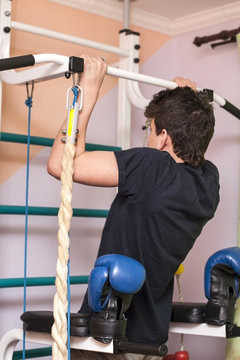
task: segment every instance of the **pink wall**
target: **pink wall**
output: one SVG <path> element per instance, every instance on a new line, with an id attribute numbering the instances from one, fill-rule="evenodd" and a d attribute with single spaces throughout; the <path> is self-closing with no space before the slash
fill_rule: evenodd
<path id="1" fill-rule="evenodd" d="M 240 149 L 239 145 L 240 137 L 240 121 L 217 105 L 215 105 L 216 124 L 214 137 L 207 153 L 208 158 L 214 162 L 218 167 L 220 175 L 221 197 L 221 201 L 214 220 L 209 225 L 202 235 L 203 244 L 199 241 L 193 253 L 195 263 L 198 269 L 201 261 L 205 259 L 214 251 L 224 247 L 233 246 L 237 245 L 238 217 L 239 195 L 239 177 Z M 209 45 L 204 45 L 199 48 L 191 44 L 192 39 L 197 35 L 212 34 L 220 31 L 224 29 L 231 29 L 236 27 L 238 23 L 236 20 L 229 23 L 216 26 L 210 29 L 204 30 L 178 37 L 174 41 L 174 48 L 175 56 L 178 60 L 176 63 L 174 71 L 183 75 L 194 79 L 200 87 L 213 89 L 220 95 L 240 108 L 239 89 L 238 79 L 240 75 L 240 54 L 236 44 L 230 44 L 216 47 L 213 51 Z M 205 250 L 201 251 L 202 259 L 197 255 L 202 247 Z"/>
<path id="2" fill-rule="evenodd" d="M 215 104 L 216 123 L 215 134 L 207 155 L 218 167 L 220 175 L 220 194 L 221 200 L 215 218 L 208 224 L 186 262 L 186 277 L 184 281 L 184 287 L 185 299 L 197 301 L 203 292 L 203 266 L 208 257 L 215 251 L 223 248 L 237 245 L 238 233 L 239 195 L 240 171 L 240 121 Z M 217 93 L 240 108 L 239 92 L 240 88 L 238 80 L 240 75 L 240 55 L 236 43 L 217 47 L 213 50 L 209 45 L 204 45 L 198 48 L 191 43 L 195 36 L 213 34 L 225 29 L 232 29 L 239 26 L 239 21 L 231 21 L 231 22 L 193 33 L 177 37 L 174 41 L 174 53 L 177 60 L 175 66 L 175 74 L 179 73 L 194 79 L 200 87 L 213 89 Z M 194 359 L 212 358 L 219 359 L 224 359 L 224 353 L 225 341 L 205 338 L 194 341 Z M 192 346 L 192 336 L 187 339 L 190 347 Z"/>
<path id="3" fill-rule="evenodd" d="M 240 124 L 239 120 L 215 104 L 216 125 L 214 136 L 207 153 L 207 158 L 216 164 L 220 172 L 221 200 L 215 218 L 208 223 L 184 263 L 185 270 L 181 281 L 184 301 L 205 302 L 203 273 L 205 263 L 211 254 L 220 249 L 237 245 L 238 229 L 239 193 L 240 171 Z M 225 29 L 232 29 L 239 26 L 239 21 L 232 21 L 220 25 L 175 37 L 161 48 L 141 66 L 141 72 L 168 79 L 173 79 L 176 75 L 190 78 L 195 81 L 200 88 L 210 88 L 236 106 L 240 107 L 239 93 L 240 87 L 238 80 L 240 76 L 240 55 L 236 43 L 217 47 L 213 51 L 209 44 L 203 45 L 199 48 L 192 44 L 194 37 L 213 34 Z M 213 338 L 192 336 L 188 335 L 184 337 L 186 347 L 190 352 L 191 357 L 195 360 L 212 359 L 224 360 L 225 340 Z M 140 110 L 134 110 L 135 115 L 133 124 L 133 128 L 137 136 L 133 138 L 133 145 L 140 144 L 142 137 L 139 125 L 143 123 L 143 118 L 138 122 L 137 118 L 141 117 Z M 169 349 L 175 351 L 180 345 L 180 336 L 170 335 Z M 144 86 L 143 91 L 149 98 L 156 89 Z M 175 299 L 178 300 L 178 293 L 175 289 Z"/>

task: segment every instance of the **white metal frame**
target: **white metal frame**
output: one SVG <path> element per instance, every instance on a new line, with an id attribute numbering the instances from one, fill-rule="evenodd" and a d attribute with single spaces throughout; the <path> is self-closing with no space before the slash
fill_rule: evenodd
<path id="1" fill-rule="evenodd" d="M 170 323 L 170 328 L 169 332 L 174 333 L 181 334 L 196 335 L 226 338 L 226 326 L 217 326 L 205 324 L 173 323 Z M 12 360 L 13 354 L 18 343 L 23 340 L 23 329 L 14 329 L 9 331 L 4 335 L 0 341 L 0 360 Z M 70 339 L 71 347 L 73 349 L 77 349 L 100 352 L 109 353 L 114 353 L 114 345 L 113 341 L 109 344 L 104 344 L 95 340 L 91 337 L 73 337 L 73 335 Z M 40 344 L 43 345 L 52 346 L 53 340 L 50 334 L 42 333 L 38 332 L 26 331 L 26 343 Z"/>
<path id="2" fill-rule="evenodd" d="M 48 80 L 59 77 L 63 77 L 65 73 L 69 71 L 69 57 L 57 54 L 35 54 L 33 56 L 35 60 L 35 64 L 48 63 L 48 64 L 43 65 L 26 70 L 24 70 L 17 72 L 13 70 L 6 70 L 1 72 L 0 76 L 3 81 L 9 84 L 24 84 L 30 81 L 43 81 Z M 108 66 L 107 73 L 108 75 L 123 79 L 141 82 L 146 84 L 169 88 L 171 89 L 176 87 L 178 85 L 171 81 L 156 78 L 151 76 L 139 74 L 110 66 Z M 131 95 L 132 99 L 135 95 L 134 93 Z M 145 106 L 143 103 L 141 107 Z"/>
<path id="3" fill-rule="evenodd" d="M 23 340 L 23 329 L 14 329 L 7 332 L 2 338 L 0 342 L 0 360 L 12 360 L 15 349 L 18 343 Z M 74 336 L 70 337 L 71 349 L 78 349 L 99 352 L 110 353 L 114 353 L 113 341 L 109 344 L 104 344 L 95 340 L 91 337 L 77 337 Z M 27 331 L 26 334 L 26 343 L 40 344 L 43 345 L 52 346 L 53 340 L 50 334 L 37 332 Z"/>
<path id="4" fill-rule="evenodd" d="M 190 323 L 186 323 L 170 322 L 169 332 L 174 333 L 180 334 L 197 335 L 206 336 L 217 337 L 226 338 L 226 325 L 218 326 L 213 325 L 209 325 L 205 323 L 198 324 Z"/>

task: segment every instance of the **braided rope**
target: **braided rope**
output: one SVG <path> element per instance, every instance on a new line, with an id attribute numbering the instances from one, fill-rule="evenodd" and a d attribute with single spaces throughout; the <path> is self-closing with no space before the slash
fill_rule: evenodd
<path id="1" fill-rule="evenodd" d="M 56 270 L 56 293 L 54 297 L 54 312 L 53 310 L 54 318 L 54 323 L 52 327 L 53 346 L 52 347 L 52 360 L 67 360 L 68 355 L 67 342 L 68 337 L 67 324 L 67 317 L 66 315 L 68 306 L 67 291 L 67 281 L 68 271 L 69 251 L 70 243 L 69 236 L 70 224 L 72 216 L 72 208 L 71 204 L 72 196 L 73 179 L 74 165 L 73 163 L 76 149 L 74 144 L 67 142 L 64 149 L 62 164 L 62 171 L 61 176 L 62 186 L 60 195 L 61 197 L 61 204 L 59 209 L 58 218 L 59 227 L 58 234 L 58 256 Z"/>
<path id="2" fill-rule="evenodd" d="M 179 295 L 180 302 L 183 302 L 183 297 L 182 290 L 180 282 L 180 279 L 181 275 L 176 275 L 177 284 Z M 181 338 L 180 343 L 181 343 L 180 350 L 183 351 L 184 349 L 184 334 L 181 334 Z"/>
<path id="3" fill-rule="evenodd" d="M 183 297 L 182 290 L 180 282 L 180 279 L 181 275 L 176 275 L 177 284 L 179 296 L 180 302 L 183 302 Z"/>

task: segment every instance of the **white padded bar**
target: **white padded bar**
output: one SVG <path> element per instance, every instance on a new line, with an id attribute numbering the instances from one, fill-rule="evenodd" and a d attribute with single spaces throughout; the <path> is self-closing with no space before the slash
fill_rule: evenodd
<path id="1" fill-rule="evenodd" d="M 182 334 L 197 335 L 208 336 L 226 338 L 226 327 L 225 325 L 221 326 L 207 325 L 209 324 L 201 323 L 203 324 L 183 323 L 171 322 L 170 325 L 169 332 L 174 333 Z"/>

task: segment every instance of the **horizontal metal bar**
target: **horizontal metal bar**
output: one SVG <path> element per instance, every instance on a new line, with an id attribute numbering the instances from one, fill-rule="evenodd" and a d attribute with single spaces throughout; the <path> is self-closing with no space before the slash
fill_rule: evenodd
<path id="1" fill-rule="evenodd" d="M 27 70 L 20 72 L 15 72 L 12 70 L 3 71 L 1 75 L 2 80 L 9 84 L 21 84 L 31 80 L 36 81 L 41 81 L 62 76 L 68 71 L 68 58 L 61 55 L 62 63 L 61 65 L 53 64 L 52 63 L 40 66 L 33 69 Z M 178 86 L 175 82 L 157 78 L 150 76 L 108 66 L 107 73 L 109 75 L 124 79 L 131 80 L 161 87 L 169 89 L 173 89 Z M 239 118 L 240 116 L 240 110 L 230 103 L 225 99 L 219 95 L 213 92 L 213 98 L 215 102 L 233 115 Z M 41 62 L 43 58 L 48 61 L 48 55 L 53 63 L 56 56 L 56 62 L 59 61 L 59 55 L 55 54 L 41 54 Z M 9 59 L 4 59 L 5 62 Z M 198 89 L 199 92 L 202 89 Z"/>
<path id="2" fill-rule="evenodd" d="M 44 36 L 49 38 L 53 38 L 58 40 L 65 41 L 79 45 L 85 46 L 91 48 L 93 48 L 111 53 L 125 57 L 129 56 L 129 52 L 127 50 L 118 48 L 114 46 L 103 44 L 89 40 L 83 39 L 75 36 L 69 35 L 46 29 L 30 25 L 15 21 L 11 21 L 11 27 L 14 29 L 39 35 Z"/>
<path id="3" fill-rule="evenodd" d="M 27 144 L 28 139 L 27 135 L 19 134 L 4 132 L 0 132 L 0 141 L 11 142 L 18 143 Z M 99 144 L 86 143 L 86 151 L 98 151 L 96 150 L 105 151 L 116 151 L 121 150 L 121 148 L 116 146 L 101 145 Z M 30 136 L 30 144 L 33 145 L 45 146 L 50 147 L 53 145 L 54 139 L 45 137 Z"/>
<path id="4" fill-rule="evenodd" d="M 139 82 L 157 86 L 169 89 L 173 89 L 177 87 L 177 83 L 171 81 L 158 78 L 143 74 L 133 72 L 113 67 L 109 66 L 108 65 L 107 74 L 111 76 L 118 77 L 129 80 L 137 81 Z"/>
<path id="5" fill-rule="evenodd" d="M 41 348 L 31 349 L 25 350 L 25 357 L 26 359 L 33 358 L 44 357 L 53 355 L 52 354 L 52 347 L 47 347 L 45 348 Z M 20 351 L 14 351 L 12 360 L 19 360 L 23 359 L 23 351 L 19 350 Z"/>
<path id="6" fill-rule="evenodd" d="M 80 209 L 74 208 L 73 211 L 73 217 L 89 217 L 102 218 L 106 218 L 108 214 L 108 210 L 96 209 Z M 58 214 L 59 208 L 55 207 L 45 207 L 33 206 L 29 206 L 28 209 L 28 215 L 53 216 L 57 216 Z M 0 205 L 0 214 L 11 215 L 25 215 L 26 211 L 26 207 L 24 206 L 6 205 Z"/>
<path id="7" fill-rule="evenodd" d="M 27 287 L 40 286 L 51 286 L 55 285 L 55 277 L 30 277 L 26 278 L 26 285 Z M 4 288 L 23 287 L 24 285 L 24 278 L 6 278 L 4 279 L 0 279 L 0 288 Z M 70 284 L 72 285 L 83 284 L 87 284 L 88 282 L 88 275 L 83 275 L 79 276 L 70 276 Z"/>
<path id="8" fill-rule="evenodd" d="M 1 74 L 2 80 L 10 84 L 19 84 L 24 83 L 31 80 L 38 81 L 48 80 L 48 79 L 62 76 L 69 70 L 67 66 L 69 58 L 55 54 L 41 54 L 36 56 L 36 58 L 41 55 L 40 59 L 46 61 L 50 60 L 53 63 L 56 56 L 56 62 L 60 62 L 59 57 L 61 58 L 62 63 L 58 68 L 57 64 L 48 64 L 37 67 L 33 69 L 27 70 L 20 72 L 15 72 L 11 70 L 6 71 Z M 154 77 L 146 75 L 128 71 L 109 66 L 108 65 L 107 74 L 116 77 L 143 83 L 169 89 L 173 89 L 178 86 L 175 82 Z M 219 95 L 213 92 L 213 98 L 215 102 L 233 115 L 239 118 L 240 110 L 230 103 L 225 99 Z M 56 65 L 53 69 L 52 65 Z M 4 59 L 5 62 L 9 59 Z M 199 91 L 203 89 L 198 89 Z"/>
<path id="9" fill-rule="evenodd" d="M 19 72 L 14 72 L 13 70 L 3 71 L 1 74 L 2 79 L 7 83 L 12 84 L 21 84 L 31 80 L 36 81 L 46 80 L 62 76 L 69 71 L 69 58 L 65 56 L 56 54 L 39 54 L 33 55 L 36 64 L 44 62 L 50 63 Z M 175 82 L 157 78 L 147 75 L 108 66 L 107 71 L 108 75 L 129 80 L 137 81 L 151 85 L 159 86 L 165 88 L 172 89 L 178 86 Z M 12 62 L 14 61 L 14 57 L 2 59 L 2 61 L 7 62 L 7 61 Z"/>
<path id="10" fill-rule="evenodd" d="M 0 132 L 0 141 L 17 143 L 26 144 L 27 144 L 28 140 L 28 136 L 26 135 L 12 133 L 4 132 Z M 51 147 L 53 145 L 54 139 L 50 138 L 46 138 L 33 136 L 30 136 L 30 144 L 34 145 L 47 146 Z"/>
<path id="11" fill-rule="evenodd" d="M 63 56 L 56 54 L 40 54 L 42 55 L 40 59 L 41 60 L 45 59 L 46 64 L 42 64 L 41 66 L 35 66 L 30 68 L 26 70 L 16 72 L 13 69 L 9 70 L 1 71 L 1 79 L 5 82 L 9 84 L 26 84 L 26 82 L 34 81 L 35 82 L 45 81 L 65 76 L 69 71 L 69 57 Z M 35 63 L 37 63 L 35 58 L 39 59 L 39 55 L 34 55 Z M 9 59 L 5 59 L 6 61 Z"/>
<path id="12" fill-rule="evenodd" d="M 35 82 L 48 80 L 50 79 L 64 76 L 69 70 L 69 57 L 61 55 L 55 54 L 38 54 L 33 56 L 36 64 L 44 62 L 47 64 L 32 68 L 27 70 L 16 72 L 12 69 L 7 70 L 1 72 L 1 76 L 2 80 L 9 84 L 24 84 L 29 81 L 35 81 Z M 170 89 L 174 88 L 178 85 L 174 82 L 134 72 L 128 71 L 113 67 L 108 66 L 107 70 L 107 74 L 113 76 L 120 78 L 137 81 L 151 85 L 154 85 Z M 13 62 L 14 58 L 3 58 L 4 62 Z"/>

